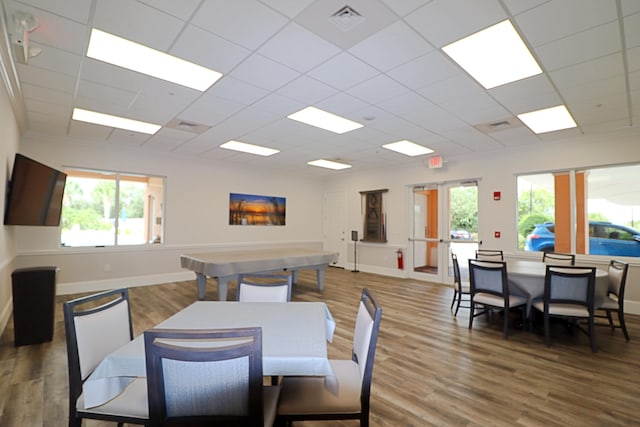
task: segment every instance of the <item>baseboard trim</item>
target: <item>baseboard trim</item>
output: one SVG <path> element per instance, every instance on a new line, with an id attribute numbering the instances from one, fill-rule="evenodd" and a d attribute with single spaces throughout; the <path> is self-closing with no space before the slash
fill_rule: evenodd
<path id="1" fill-rule="evenodd" d="M 189 271 L 170 273 L 163 274 L 116 278 L 105 280 L 90 281 L 63 283 L 58 283 L 56 291 L 57 295 L 64 295 L 87 292 L 92 292 L 120 288 L 147 286 L 189 280 L 194 280 L 194 291 L 198 291 L 195 287 L 195 276 L 193 272 Z"/>

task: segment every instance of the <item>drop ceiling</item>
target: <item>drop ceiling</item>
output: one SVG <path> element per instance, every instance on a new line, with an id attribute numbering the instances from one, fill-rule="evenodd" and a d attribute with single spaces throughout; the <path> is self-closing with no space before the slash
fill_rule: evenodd
<path id="1" fill-rule="evenodd" d="M 329 175 L 426 163 L 428 156 L 441 155 L 448 159 L 490 151 L 553 143 L 585 135 L 611 135 L 623 132 L 640 134 L 640 1 L 634 0 L 223 0 L 32 0 L 4 2 L 7 37 L 16 40 L 15 13 L 33 14 L 39 26 L 29 34 L 29 48 L 40 53 L 26 60 L 14 58 L 27 117 L 25 139 L 60 141 L 133 149 L 142 154 L 157 152 L 211 162 L 316 175 Z M 509 18 L 540 65 L 544 73 L 487 91 L 441 51 L 443 46 Z M 91 28 L 97 28 L 223 73 L 223 77 L 203 93 L 85 57 Z M 515 115 L 564 103 L 579 127 L 537 135 L 516 120 Z M 147 135 L 70 120 L 74 106 L 164 125 L 154 136 Z M 362 128 L 339 135 L 287 119 L 290 114 L 311 105 L 363 124 Z M 435 153 L 411 158 L 383 149 L 381 145 L 405 139 L 430 147 Z M 231 139 L 281 150 L 267 158 L 218 148 Z M 348 171 L 328 171 L 306 164 L 320 158 L 353 164 Z M 333 16 L 348 5 L 346 16 Z"/>

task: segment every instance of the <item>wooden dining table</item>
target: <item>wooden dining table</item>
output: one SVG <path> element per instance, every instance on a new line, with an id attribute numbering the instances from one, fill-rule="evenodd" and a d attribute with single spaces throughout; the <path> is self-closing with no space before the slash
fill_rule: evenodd
<path id="1" fill-rule="evenodd" d="M 218 329 L 257 326 L 262 327 L 263 375 L 268 376 L 317 376 L 334 377 L 327 355 L 327 342 L 332 340 L 335 327 L 335 322 L 326 304 L 319 302 L 256 303 L 238 302 L 197 301 L 155 326 L 159 328 L 192 329 Z M 121 393 L 128 384 L 138 377 L 146 377 L 145 353 L 143 336 L 141 335 L 107 356 L 97 367 L 85 382 L 83 388 L 86 407 L 99 406 Z"/>
<path id="2" fill-rule="evenodd" d="M 507 260 L 507 268 L 509 284 L 509 289 L 511 293 L 527 297 L 526 312 L 527 317 L 529 317 L 532 303 L 534 299 L 543 297 L 547 264 L 540 261 L 524 260 Z M 608 287 L 608 272 L 604 270 L 596 269 L 595 304 L 597 308 L 600 301 L 603 301 L 606 296 Z"/>

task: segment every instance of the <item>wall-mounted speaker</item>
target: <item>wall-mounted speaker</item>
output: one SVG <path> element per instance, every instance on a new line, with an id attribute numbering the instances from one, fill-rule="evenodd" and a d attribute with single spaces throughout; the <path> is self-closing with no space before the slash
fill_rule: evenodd
<path id="1" fill-rule="evenodd" d="M 356 230 L 352 230 L 351 233 L 351 240 L 355 242 L 356 241 L 358 241 L 358 231 Z"/>

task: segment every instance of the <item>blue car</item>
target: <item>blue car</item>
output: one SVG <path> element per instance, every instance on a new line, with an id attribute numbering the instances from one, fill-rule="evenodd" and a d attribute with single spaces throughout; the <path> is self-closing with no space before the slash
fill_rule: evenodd
<path id="1" fill-rule="evenodd" d="M 589 254 L 596 255 L 626 256 L 635 257 L 640 257 L 640 232 L 631 228 L 606 222 L 591 221 L 589 224 Z M 555 249 L 554 222 L 547 222 L 545 223 L 536 225 L 532 233 L 526 237 L 525 246 L 525 251 L 534 251 L 553 252 Z"/>

